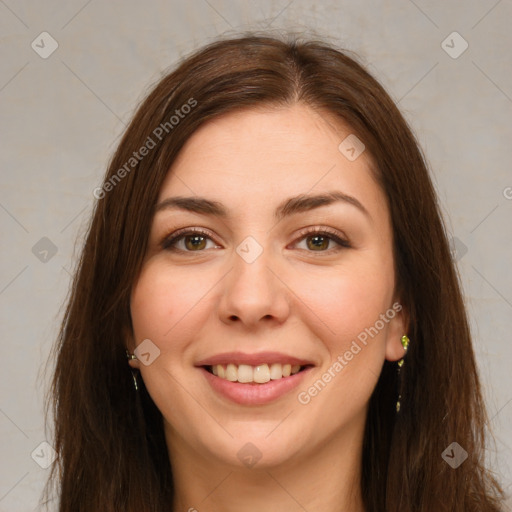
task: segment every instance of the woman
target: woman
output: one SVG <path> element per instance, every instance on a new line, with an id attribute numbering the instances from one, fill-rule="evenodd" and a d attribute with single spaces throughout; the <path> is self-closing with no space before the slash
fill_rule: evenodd
<path id="1" fill-rule="evenodd" d="M 386 92 L 354 59 L 322 42 L 285 41 L 263 36 L 249 35 L 215 42 L 193 54 L 160 81 L 138 109 L 113 158 L 102 186 L 93 191 L 98 200 L 76 275 L 55 353 L 57 361 L 52 390 L 57 458 L 51 478 L 59 477 L 60 511 L 292 511 L 498 511 L 503 497 L 501 487 L 484 465 L 484 428 L 486 417 L 462 295 L 427 167 L 412 132 Z"/>

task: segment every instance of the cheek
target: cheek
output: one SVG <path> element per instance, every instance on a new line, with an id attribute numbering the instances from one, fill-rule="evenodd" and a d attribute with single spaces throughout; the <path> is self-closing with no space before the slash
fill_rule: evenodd
<path id="1" fill-rule="evenodd" d="M 204 411 L 195 407 L 190 395 L 200 395 L 200 389 L 196 388 L 198 381 L 187 378 L 192 360 L 191 349 L 197 336 L 199 326 L 205 323 L 208 317 L 206 291 L 213 286 L 213 277 L 211 283 L 201 281 L 197 272 L 184 272 L 177 268 L 170 269 L 164 262 L 154 261 L 145 266 L 132 293 L 130 307 L 136 346 L 146 339 L 151 340 L 160 350 L 158 357 L 148 365 L 142 365 L 140 369 L 146 387 L 153 400 L 166 419 L 174 425 L 184 421 L 180 416 L 185 410 L 189 414 L 197 414 Z M 183 392 L 185 382 L 187 393 Z M 183 424 L 182 429 L 186 430 L 187 426 Z M 197 422 L 204 421 L 197 417 Z"/>
<path id="2" fill-rule="evenodd" d="M 294 287 L 303 303 L 301 316 L 304 320 L 306 314 L 317 325 L 323 326 L 320 336 L 333 356 L 339 352 L 362 332 L 374 325 L 380 314 L 384 314 L 390 306 L 393 292 L 393 273 L 379 264 L 349 265 L 323 273 L 296 275 Z"/>
<path id="3" fill-rule="evenodd" d="M 325 276 L 321 279 L 309 277 L 303 281 L 303 299 L 305 304 L 320 317 L 325 326 L 316 333 L 328 355 L 319 371 L 313 379 L 298 390 L 297 399 L 305 414 L 314 417 L 321 417 L 325 431 L 335 432 L 340 425 L 359 415 L 366 405 L 377 383 L 385 356 L 385 342 L 389 320 L 394 317 L 389 311 L 393 295 L 393 273 L 389 267 L 380 263 L 383 259 L 375 258 L 367 261 L 359 260 Z M 383 322 L 381 315 L 388 321 Z M 308 308 L 302 307 L 304 313 Z M 336 414 L 329 413 L 336 410 Z"/>
<path id="4" fill-rule="evenodd" d="M 147 338 L 155 342 L 161 350 L 167 350 L 179 347 L 179 338 L 187 338 L 187 333 L 184 333 L 184 329 L 197 327 L 197 322 L 191 322 L 187 321 L 202 311 L 202 299 L 205 293 L 211 286 L 203 281 L 201 275 L 181 272 L 179 268 L 170 269 L 159 262 L 147 266 L 141 274 L 132 294 L 131 301 L 131 314 L 136 344 Z M 175 336 L 178 330 L 181 336 Z"/>

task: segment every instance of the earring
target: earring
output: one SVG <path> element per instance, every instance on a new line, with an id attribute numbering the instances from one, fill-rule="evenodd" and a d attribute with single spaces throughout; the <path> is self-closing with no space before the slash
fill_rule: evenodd
<path id="1" fill-rule="evenodd" d="M 131 369 L 134 385 L 136 392 L 138 391 L 138 387 L 137 378 L 138 375 L 137 370 Z M 126 349 L 126 355 L 128 360 L 138 359 L 137 358 L 135 354 L 129 354 L 129 353 Z"/>
<path id="2" fill-rule="evenodd" d="M 401 338 L 401 342 L 404 349 L 407 354 L 407 352 L 410 341 L 407 335 L 403 335 Z M 404 358 L 403 358 L 398 361 L 398 366 L 397 375 L 400 376 L 400 370 L 404 363 Z M 396 404 L 396 411 L 399 412 L 400 410 L 400 405 L 401 395 L 399 392 L 398 400 Z"/>
<path id="3" fill-rule="evenodd" d="M 136 359 L 137 359 L 137 356 L 134 354 L 129 354 L 128 350 L 126 350 L 126 353 L 127 359 L 131 360 Z"/>
<path id="4" fill-rule="evenodd" d="M 138 391 L 137 376 L 137 371 L 133 370 L 132 371 L 132 375 L 134 383 L 135 390 Z"/>

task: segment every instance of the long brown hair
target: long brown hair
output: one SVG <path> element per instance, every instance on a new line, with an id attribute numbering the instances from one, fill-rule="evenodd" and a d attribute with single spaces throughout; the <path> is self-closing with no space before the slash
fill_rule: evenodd
<path id="1" fill-rule="evenodd" d="M 50 356 L 57 359 L 47 405 L 51 402 L 55 428 L 54 446 L 58 454 L 45 490 L 57 481 L 61 512 L 161 512 L 169 507 L 174 494 L 170 462 L 165 447 L 162 416 L 139 378 L 139 392 L 135 391 L 125 353 L 125 331 L 131 328 L 129 302 L 145 255 L 154 207 L 163 181 L 185 141 L 206 121 L 227 112 L 264 105 L 286 106 L 300 102 L 340 119 L 363 141 L 375 164 L 374 174 L 386 196 L 391 213 L 398 294 L 409 315 L 410 346 L 399 381 L 395 364 L 386 361 L 369 405 L 363 448 L 362 494 L 367 511 L 412 512 L 497 512 L 504 493 L 484 461 L 486 415 L 459 278 L 451 257 L 447 236 L 425 159 L 413 134 L 391 98 L 356 59 L 318 39 L 305 41 L 293 36 L 279 38 L 251 33 L 209 44 L 182 61 L 178 67 L 161 79 L 138 108 L 109 165 L 102 188 L 96 190 L 97 201 L 71 289 L 59 337 Z M 455 440 L 468 454 L 468 459 L 455 470 L 442 458 L 443 451 Z M 401 393 L 401 410 L 397 415 L 394 404 Z M 141 147 L 151 148 L 142 156 Z"/>

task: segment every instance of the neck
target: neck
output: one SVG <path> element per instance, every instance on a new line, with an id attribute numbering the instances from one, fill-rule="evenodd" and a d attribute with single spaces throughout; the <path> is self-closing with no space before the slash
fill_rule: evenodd
<path id="1" fill-rule="evenodd" d="M 364 512 L 360 487 L 362 446 L 365 416 L 351 425 L 310 449 L 305 449 L 293 458 L 270 467 L 257 464 L 251 468 L 234 465 L 202 455 L 188 445 L 165 423 L 166 435 L 173 472 L 175 492 L 173 512 L 212 512 L 221 510 L 225 512 L 259 512 L 306 511 L 338 512 L 342 511 Z"/>

